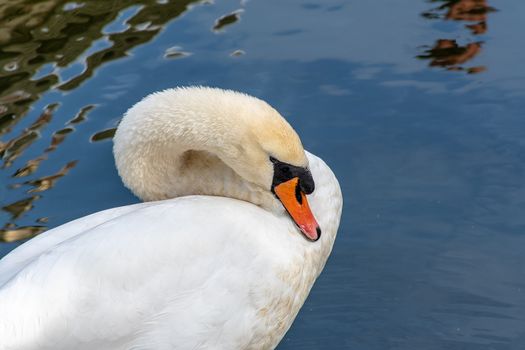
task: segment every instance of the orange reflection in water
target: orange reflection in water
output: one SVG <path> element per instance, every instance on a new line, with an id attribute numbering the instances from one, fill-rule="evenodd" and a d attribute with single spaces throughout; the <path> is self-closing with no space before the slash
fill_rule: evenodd
<path id="1" fill-rule="evenodd" d="M 486 0 L 463 0 L 459 1 L 448 1 L 443 6 L 449 9 L 445 18 L 460 21 L 477 21 L 478 23 L 474 25 L 467 25 L 466 27 L 471 29 L 474 35 L 481 34 L 486 32 L 487 28 L 486 22 L 488 13 L 495 11 L 495 9 L 489 6 Z"/>
<path id="2" fill-rule="evenodd" d="M 478 22 L 465 25 L 470 31 L 473 36 L 484 34 L 488 31 L 487 20 L 488 14 L 497 10 L 487 4 L 487 0 L 434 0 L 433 3 L 438 2 L 443 4 L 422 14 L 424 18 L 472 22 Z M 463 45 L 459 44 L 456 39 L 438 39 L 434 45 L 426 51 L 417 58 L 430 60 L 429 66 L 433 67 L 437 66 L 456 71 L 465 71 L 469 73 L 478 73 L 486 70 L 486 66 L 481 66 L 465 67 L 464 64 L 476 57 L 481 51 L 483 41 L 470 42 Z"/>

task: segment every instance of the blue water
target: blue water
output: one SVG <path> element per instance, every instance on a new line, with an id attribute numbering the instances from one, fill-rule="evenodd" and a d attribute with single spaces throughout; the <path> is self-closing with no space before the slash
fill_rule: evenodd
<path id="1" fill-rule="evenodd" d="M 0 171 L 0 231 L 5 242 L 0 244 L 1 257 L 30 235 L 98 210 L 138 202 L 122 185 L 116 173 L 111 152 L 111 130 L 128 107 L 151 92 L 179 85 L 201 84 L 244 91 L 266 100 L 280 111 L 300 134 L 305 148 L 325 159 L 338 177 L 344 193 L 345 205 L 339 234 L 331 258 L 298 317 L 278 349 L 435 350 L 490 350 L 525 349 L 525 82 L 523 32 L 525 4 L 522 0 L 392 1 L 327 0 L 322 2 L 290 0 L 193 2 L 186 8 L 144 0 L 115 2 L 112 8 L 86 18 L 90 6 L 56 1 L 54 12 L 24 36 L 0 37 L 0 154 L 3 159 Z M 58 103 L 47 122 L 37 123 L 43 111 Z M 12 176 L 32 159 L 33 169 Z M 80 25 L 62 28 L 59 17 Z M 70 122 L 87 105 L 85 116 Z M 85 40 L 89 43 L 80 50 L 76 47 Z"/>

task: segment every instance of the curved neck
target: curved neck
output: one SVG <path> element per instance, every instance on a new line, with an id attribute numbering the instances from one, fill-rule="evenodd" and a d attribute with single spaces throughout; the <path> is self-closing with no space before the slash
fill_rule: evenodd
<path id="1" fill-rule="evenodd" d="M 181 146 L 175 146 L 168 148 L 164 146 L 154 146 L 155 140 L 146 147 L 137 146 L 136 154 L 141 154 L 140 158 L 121 157 L 121 161 L 127 162 L 129 166 L 119 172 L 125 184 L 140 198 L 145 201 L 163 200 L 188 195 L 208 195 L 228 197 L 247 201 L 266 208 L 271 208 L 275 205 L 273 195 L 265 193 L 257 186 L 243 179 L 216 155 L 208 151 L 196 150 Z M 144 179 L 144 181 L 137 182 L 130 179 Z"/>
<path id="2" fill-rule="evenodd" d="M 271 179 L 247 179 L 247 175 L 242 176 L 232 167 L 244 157 L 244 146 L 250 143 L 250 132 L 241 119 L 232 119 L 231 114 L 239 115 L 239 107 L 223 105 L 218 108 L 217 100 L 212 109 L 209 105 L 198 100 L 194 103 L 190 100 L 179 101 L 179 104 L 173 103 L 173 96 L 161 93 L 152 95 L 130 109 L 123 119 L 117 130 L 114 140 L 114 154 L 118 171 L 125 185 L 136 195 L 144 201 L 162 200 L 187 195 L 211 195 L 229 197 L 251 202 L 264 208 L 278 210 L 279 204 L 271 193 L 256 185 L 252 180 L 271 182 Z M 183 104 L 182 108 L 174 108 Z"/>

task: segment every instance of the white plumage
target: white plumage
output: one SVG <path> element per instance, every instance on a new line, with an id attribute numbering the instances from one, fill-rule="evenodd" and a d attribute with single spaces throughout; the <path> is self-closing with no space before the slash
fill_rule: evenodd
<path id="1" fill-rule="evenodd" d="M 168 90 L 148 97 L 128 111 L 119 127 L 115 140 L 115 155 L 119 172 L 127 186 L 144 199 L 155 201 L 110 209 L 81 218 L 46 232 L 17 248 L 0 261 L 0 350 L 69 349 L 273 349 L 288 330 L 324 265 L 333 245 L 341 214 L 342 198 L 337 180 L 323 161 L 303 150 L 291 127 L 270 107 L 260 100 L 234 92 L 205 88 L 189 88 Z M 261 151 L 295 165 L 309 166 L 317 187 L 307 199 L 323 233 L 316 243 L 305 239 L 269 189 L 272 168 L 259 157 Z M 217 136 L 221 128 L 237 125 L 227 138 Z M 276 136 L 272 131 L 275 127 L 288 129 Z M 240 146 L 246 136 L 255 140 Z M 179 119 L 184 121 L 185 130 L 181 131 Z"/>

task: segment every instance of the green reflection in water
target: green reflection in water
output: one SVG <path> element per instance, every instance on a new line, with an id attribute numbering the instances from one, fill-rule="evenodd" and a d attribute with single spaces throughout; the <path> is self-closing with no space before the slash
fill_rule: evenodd
<path id="1" fill-rule="evenodd" d="M 104 130 L 103 130 L 96 133 L 91 137 L 91 141 L 94 142 L 110 139 L 112 139 L 116 131 L 116 128 L 112 128 Z"/>
<path id="2" fill-rule="evenodd" d="M 74 89 L 91 76 L 96 69 L 104 63 L 126 56 L 129 50 L 152 39 L 168 21 L 179 16 L 194 0 L 173 1 L 162 4 L 152 0 L 88 1 L 79 6 L 73 6 L 71 2 L 58 0 L 42 1 L 19 1 L 13 0 L 0 5 L 0 15 L 3 19 L 0 29 L 0 67 L 3 71 L 0 77 L 0 136 L 7 129 L 4 125 L 11 126 L 26 113 L 31 103 L 38 99 L 39 95 L 58 85 L 58 89 L 67 90 Z M 101 38 L 108 42 L 108 46 L 92 53 L 82 62 L 85 66 L 81 73 L 65 81 L 61 81 L 59 71 L 77 61 L 86 52 L 100 44 Z M 133 6 L 138 8 L 135 14 L 125 21 L 126 28 L 119 32 L 105 33 L 104 29 L 111 23 L 116 20 L 121 12 Z M 50 67 L 51 72 L 42 76 L 36 74 L 45 66 Z"/>
<path id="3" fill-rule="evenodd" d="M 108 62 L 127 56 L 130 50 L 153 39 L 161 30 L 166 23 L 182 14 L 190 4 L 200 2 L 195 0 L 160 1 L 142 0 L 97 1 L 73 2 L 62 0 L 13 0 L 0 4 L 0 105 L 0 148 L 1 170 L 6 171 L 41 135 L 41 131 L 50 123 L 59 103 L 49 104 L 31 125 L 14 136 L 9 135 L 13 129 L 27 114 L 31 106 L 44 93 L 53 89 L 66 91 L 74 89 L 92 76 L 97 68 Z M 45 230 L 46 226 L 34 225 L 19 227 L 14 222 L 34 207 L 34 202 L 42 196 L 30 194 L 49 190 L 78 163 L 73 158 L 54 173 L 20 182 L 2 184 L 11 189 L 25 189 L 17 200 L 3 205 L 1 209 L 10 215 L 9 221 L 0 228 L 0 241 L 10 242 L 31 237 Z M 20 168 L 11 172 L 10 176 L 15 181 L 20 178 L 31 177 L 48 158 L 49 153 L 55 151 L 74 130 L 75 126 L 85 121 L 89 114 L 96 106 L 88 105 L 81 108 L 71 120 L 51 133 L 51 142 L 38 157 L 29 160 Z M 100 131 L 91 137 L 93 142 L 113 137 L 114 129 Z M 66 78 L 65 70 L 75 65 L 82 65 L 82 70 L 77 74 Z M 39 224 L 47 222 L 47 218 L 36 219 Z"/>
<path id="4" fill-rule="evenodd" d="M 219 31 L 225 27 L 239 21 L 242 10 L 238 10 L 223 16 L 218 19 L 217 20 L 213 28 L 214 31 Z"/>

